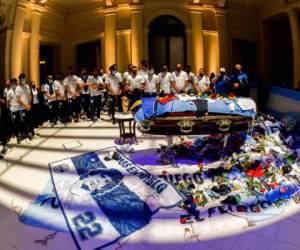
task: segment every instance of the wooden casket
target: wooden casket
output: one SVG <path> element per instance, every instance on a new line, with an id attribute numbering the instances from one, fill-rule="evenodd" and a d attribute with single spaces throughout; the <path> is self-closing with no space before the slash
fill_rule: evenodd
<path id="1" fill-rule="evenodd" d="M 185 112 L 183 113 L 172 113 L 165 116 L 157 117 L 147 120 L 143 121 L 141 124 L 141 132 L 148 134 L 159 135 L 201 135 L 226 133 L 230 133 L 246 131 L 248 130 L 252 123 L 252 118 L 238 115 L 210 114 L 207 113 L 200 116 L 196 113 L 192 112 Z"/>

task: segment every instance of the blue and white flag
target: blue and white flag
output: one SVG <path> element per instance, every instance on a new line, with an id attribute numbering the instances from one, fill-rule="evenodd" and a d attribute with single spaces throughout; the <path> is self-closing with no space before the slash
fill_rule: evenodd
<path id="1" fill-rule="evenodd" d="M 127 236 L 144 227 L 150 222 L 153 215 L 161 208 L 170 208 L 179 204 L 182 200 L 182 195 L 169 183 L 162 179 L 151 174 L 134 164 L 114 148 L 108 150 L 91 153 L 57 162 L 50 164 L 51 175 L 56 194 L 62 211 L 77 248 L 86 250 L 103 248 L 115 242 L 119 239 Z M 114 151 L 115 155 L 114 159 L 109 161 L 103 160 L 109 151 Z"/>

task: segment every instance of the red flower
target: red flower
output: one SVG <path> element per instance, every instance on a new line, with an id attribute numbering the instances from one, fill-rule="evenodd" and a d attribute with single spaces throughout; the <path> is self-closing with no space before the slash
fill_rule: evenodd
<path id="1" fill-rule="evenodd" d="M 277 183 L 271 183 L 269 184 L 268 184 L 271 189 L 274 189 L 280 185 Z"/>
<path id="2" fill-rule="evenodd" d="M 219 94 L 214 93 L 210 95 L 210 99 L 217 99 L 218 95 Z"/>
<path id="3" fill-rule="evenodd" d="M 185 224 L 187 222 L 187 218 L 183 217 L 181 219 L 180 217 L 180 222 L 181 224 Z"/>
<path id="4" fill-rule="evenodd" d="M 230 97 L 228 98 L 233 100 L 237 98 L 236 97 L 234 93 L 230 93 L 228 97 Z"/>

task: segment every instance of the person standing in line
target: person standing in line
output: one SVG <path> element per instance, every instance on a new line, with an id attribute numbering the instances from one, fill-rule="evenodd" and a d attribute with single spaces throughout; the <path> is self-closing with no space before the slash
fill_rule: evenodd
<path id="1" fill-rule="evenodd" d="M 20 113 L 19 111 L 22 127 L 21 125 L 21 130 L 23 135 L 26 140 L 27 144 L 28 143 L 35 137 L 35 135 L 32 123 L 32 115 L 31 111 L 32 107 L 32 97 L 29 86 L 26 82 L 26 76 L 23 72 L 19 77 L 19 81 L 17 86 L 15 92 L 17 99 L 18 102 L 20 106 Z"/>
<path id="2" fill-rule="evenodd" d="M 2 147 L 0 154 L 5 154 L 6 153 L 8 149 L 8 145 L 7 144 L 9 140 L 9 130 L 8 125 L 9 125 L 8 121 L 9 119 L 7 107 L 7 103 L 6 99 L 7 95 L 7 93 L 6 91 L 6 97 L 4 97 L 4 95 L 0 95 L 0 144 Z M 3 158 L 3 157 L 4 156 L 0 155 L 0 160 Z M 8 86 L 7 82 L 6 85 L 7 86 Z"/>
<path id="3" fill-rule="evenodd" d="M 100 118 L 101 98 L 101 91 L 104 87 L 104 85 L 102 79 L 103 78 L 99 78 L 99 74 L 98 69 L 94 69 L 92 73 L 92 77 L 91 75 L 88 80 L 90 95 L 90 108 L 92 121 L 95 122 Z"/>
<path id="4" fill-rule="evenodd" d="M 63 81 L 63 77 L 62 73 L 58 73 L 54 82 L 54 87 L 56 94 L 58 102 L 58 117 L 61 123 L 63 123 L 66 127 L 66 125 L 68 121 L 67 106 L 67 99 L 65 86 Z"/>
<path id="5" fill-rule="evenodd" d="M 159 76 L 159 91 L 161 95 L 167 95 L 172 93 L 172 86 L 174 83 L 174 78 L 172 74 L 168 71 L 168 67 L 165 63 L 165 65 L 163 65 L 161 71 L 158 76 Z"/>
<path id="6" fill-rule="evenodd" d="M 4 114 L 6 114 L 7 122 L 6 120 L 7 132 L 10 138 L 11 137 L 13 136 L 13 131 L 12 120 L 10 116 L 11 112 L 10 113 L 9 105 L 7 101 L 7 94 L 8 92 L 11 88 L 11 81 L 13 80 L 7 80 L 5 84 L 5 89 L 3 91 L 3 99 L 6 103 L 6 108 L 4 108 Z"/>
<path id="7" fill-rule="evenodd" d="M 199 75 L 195 77 L 195 88 L 197 93 L 204 93 L 209 91 L 210 89 L 210 83 L 211 83 L 209 78 L 205 73 L 205 69 L 203 68 L 202 67 L 199 71 Z"/>
<path id="8" fill-rule="evenodd" d="M 99 73 L 98 78 L 101 78 L 98 80 L 103 82 L 103 89 L 101 91 L 101 102 L 100 113 L 106 108 L 104 107 L 108 107 L 108 91 L 107 87 L 105 83 L 105 80 L 108 75 L 106 74 L 105 73 L 102 67 L 101 67 L 98 69 Z"/>
<path id="9" fill-rule="evenodd" d="M 47 81 L 44 87 L 44 95 L 47 97 L 48 101 L 49 115 L 48 119 L 51 125 L 51 127 L 53 127 L 57 124 L 58 118 L 58 109 L 57 98 L 54 86 L 54 80 L 52 75 L 48 75 L 47 77 Z"/>
<path id="10" fill-rule="evenodd" d="M 69 67 L 68 70 L 68 75 L 64 80 L 64 84 L 66 87 L 67 94 L 68 100 L 68 111 L 69 119 L 71 122 L 74 117 L 74 122 L 79 122 L 80 118 L 80 102 L 79 97 L 80 83 L 79 78 L 75 75 L 73 67 Z"/>
<path id="11" fill-rule="evenodd" d="M 81 87 L 81 103 L 84 115 L 85 115 L 86 119 L 90 120 L 92 117 L 91 118 L 90 103 L 90 98 L 91 98 L 89 85 L 88 80 L 90 77 L 87 72 L 86 68 L 82 68 L 81 70 L 79 79 Z"/>
<path id="12" fill-rule="evenodd" d="M 21 131 L 20 129 L 22 125 L 23 120 L 20 119 L 20 105 L 18 102 L 15 91 L 17 86 L 17 79 L 12 79 L 11 81 L 11 85 L 10 89 L 7 92 L 7 97 L 6 97 L 8 108 L 9 106 L 11 120 L 12 124 L 12 134 L 17 138 L 17 142 L 19 145 L 22 140 Z"/>
<path id="13" fill-rule="evenodd" d="M 185 69 L 185 71 L 187 75 L 188 79 L 188 83 L 186 91 L 190 94 L 190 93 L 194 93 L 195 94 L 196 92 L 195 87 L 194 83 L 195 85 L 195 80 L 196 76 L 192 71 L 191 73 L 191 68 L 190 66 L 186 66 Z"/>
<path id="14" fill-rule="evenodd" d="M 172 86 L 174 93 L 178 93 L 178 94 L 186 92 L 186 91 L 188 84 L 188 77 L 186 73 L 186 72 L 183 71 L 182 68 L 181 64 L 177 64 L 176 66 L 176 70 L 172 73 L 174 81 Z"/>
<path id="15" fill-rule="evenodd" d="M 133 65 L 131 64 L 129 64 L 126 72 L 123 73 L 123 76 L 124 84 L 126 84 L 126 79 L 127 81 L 128 76 L 132 74 L 132 69 Z"/>
<path id="16" fill-rule="evenodd" d="M 42 123 L 41 118 L 42 114 L 41 113 L 41 109 L 39 97 L 39 90 L 38 90 L 34 81 L 31 81 L 31 85 L 30 87 L 32 98 L 32 110 L 33 124 L 34 128 L 38 128 Z"/>
<path id="17" fill-rule="evenodd" d="M 105 83 L 107 87 L 109 95 L 110 102 L 109 103 L 109 109 L 113 124 L 117 123 L 116 122 L 115 117 L 115 107 L 117 106 L 120 113 L 122 110 L 121 96 L 122 92 L 121 89 L 122 79 L 117 73 L 116 69 L 115 68 L 113 64 L 109 69 L 110 70 L 110 74 L 105 78 Z"/>
<path id="18" fill-rule="evenodd" d="M 212 84 L 213 82 L 215 91 L 217 94 L 225 96 L 229 94 L 230 80 L 226 73 L 226 69 L 224 68 L 220 68 L 220 71 L 218 76 L 213 79 Z"/>
<path id="19" fill-rule="evenodd" d="M 236 96 L 249 97 L 250 93 L 250 86 L 249 82 L 248 77 L 243 71 L 242 73 L 242 67 L 240 64 L 236 64 L 234 68 L 234 72 L 232 73 L 230 77 L 231 81 L 231 90 Z"/>
<path id="20" fill-rule="evenodd" d="M 148 70 L 148 61 L 144 59 L 144 60 L 141 61 L 141 67 L 139 71 L 138 70 L 138 74 L 145 78 L 147 76 Z"/>
<path id="21" fill-rule="evenodd" d="M 133 66 L 132 69 L 132 74 L 127 78 L 126 83 L 124 90 L 127 94 L 128 98 L 129 98 L 130 106 L 136 102 L 136 101 L 141 99 L 143 92 L 144 94 L 145 83 L 145 79 L 143 75 L 142 74 L 138 74 L 138 70 L 137 66 Z"/>
<path id="22" fill-rule="evenodd" d="M 159 84 L 160 80 L 158 75 L 156 74 L 155 73 L 153 66 L 150 66 L 149 69 L 148 73 L 145 79 L 145 93 L 146 97 L 149 97 L 158 95 L 159 91 Z"/>

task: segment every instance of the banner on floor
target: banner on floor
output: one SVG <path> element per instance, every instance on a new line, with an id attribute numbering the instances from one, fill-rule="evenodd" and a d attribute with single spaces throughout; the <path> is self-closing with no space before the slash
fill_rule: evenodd
<path id="1" fill-rule="evenodd" d="M 50 164 L 50 168 L 52 180 L 56 196 L 67 225 L 78 248 L 81 249 L 92 249 L 101 248 L 111 244 L 123 237 L 125 237 L 144 227 L 150 222 L 153 215 L 161 208 L 171 208 L 182 202 L 183 197 L 172 185 L 164 180 L 153 175 L 133 163 L 120 153 L 115 147 L 109 150 L 114 152 L 114 159 L 106 160 L 107 152 L 95 152 L 71 158 Z"/>

